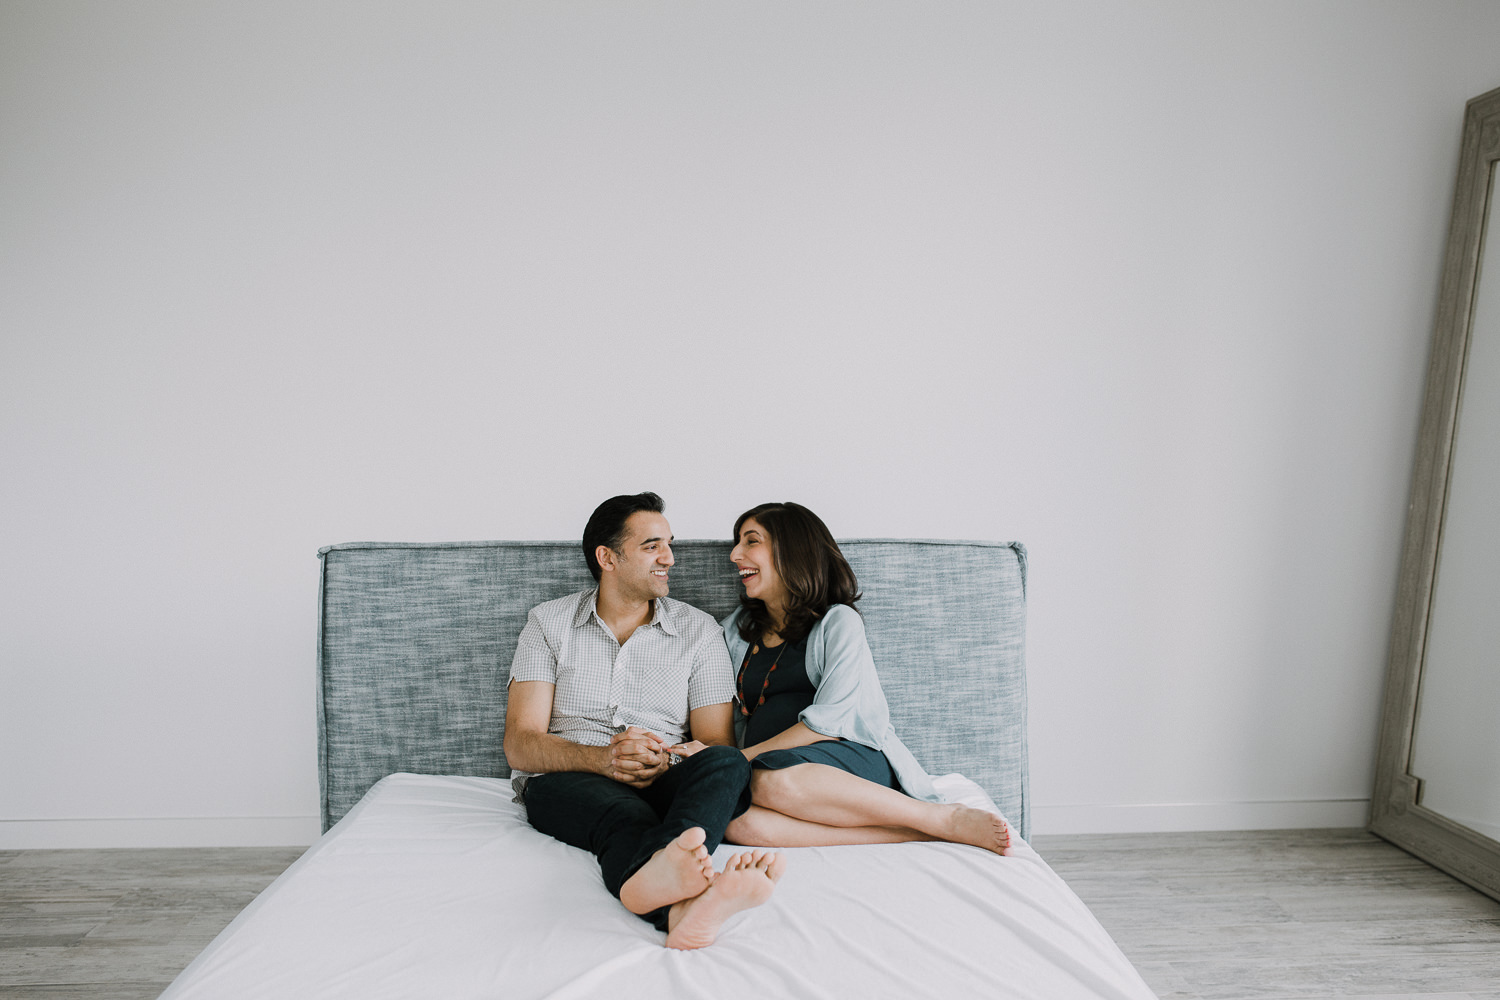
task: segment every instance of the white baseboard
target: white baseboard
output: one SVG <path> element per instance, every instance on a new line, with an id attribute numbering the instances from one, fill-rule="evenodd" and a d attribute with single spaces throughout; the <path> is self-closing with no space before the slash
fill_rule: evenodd
<path id="1" fill-rule="evenodd" d="M 1109 805 L 1033 805 L 1031 820 L 1032 834 L 1126 833 L 1364 827 L 1368 820 L 1370 799 L 1350 799 L 1205 803 L 1180 803 Z"/>
<path id="2" fill-rule="evenodd" d="M 105 848 L 307 846 L 320 836 L 320 819 L 316 816 L 292 816 L 288 817 L 242 817 L 28 820 L 0 820 L 0 850 Z"/>

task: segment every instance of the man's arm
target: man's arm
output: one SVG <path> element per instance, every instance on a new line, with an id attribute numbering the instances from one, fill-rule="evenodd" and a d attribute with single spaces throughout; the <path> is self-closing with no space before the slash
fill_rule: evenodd
<path id="1" fill-rule="evenodd" d="M 555 685 L 541 681 L 514 681 L 510 683 L 503 748 L 511 768 L 534 773 L 547 773 L 559 771 L 579 771 L 611 775 L 611 748 L 579 745 L 549 732 Z"/>
<path id="2" fill-rule="evenodd" d="M 714 623 L 712 628 L 706 630 L 694 650 L 688 690 L 689 705 L 699 705 L 689 711 L 687 740 L 680 746 L 687 749 L 672 748 L 674 752 L 688 757 L 703 745 L 735 746 L 733 711 L 734 679 L 722 628 Z"/>
<path id="3" fill-rule="evenodd" d="M 733 746 L 735 743 L 733 721 L 733 703 L 726 702 L 718 704 L 703 706 L 690 712 L 689 721 L 689 737 L 706 745 L 718 745 Z"/>
<path id="4" fill-rule="evenodd" d="M 504 742 L 505 755 L 512 768 L 539 774 L 564 771 L 597 773 L 628 785 L 643 787 L 650 784 L 665 768 L 665 755 L 651 752 L 647 743 L 663 744 L 660 738 L 636 728 L 617 734 L 608 746 L 589 746 L 577 744 L 549 732 L 555 685 L 541 681 L 515 681 L 510 684 Z M 660 765 L 642 763 L 642 757 L 654 759 L 660 756 Z"/>
<path id="5" fill-rule="evenodd" d="M 710 745 L 735 746 L 732 702 L 700 707 L 690 711 L 689 726 L 689 741 L 668 748 L 669 752 L 684 757 L 689 757 Z"/>

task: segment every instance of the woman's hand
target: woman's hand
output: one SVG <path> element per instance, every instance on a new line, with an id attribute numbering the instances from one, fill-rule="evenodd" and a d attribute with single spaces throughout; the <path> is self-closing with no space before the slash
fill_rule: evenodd
<path id="1" fill-rule="evenodd" d="M 706 748 L 706 744 L 696 740 L 690 742 L 679 744 L 667 748 L 667 752 L 683 757 L 689 757 L 697 752 Z"/>

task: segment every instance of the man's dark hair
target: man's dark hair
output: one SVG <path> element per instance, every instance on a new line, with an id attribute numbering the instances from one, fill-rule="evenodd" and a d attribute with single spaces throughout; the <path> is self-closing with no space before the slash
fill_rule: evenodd
<path id="1" fill-rule="evenodd" d="M 780 637 L 788 643 L 803 640 L 833 605 L 845 604 L 853 608 L 861 597 L 856 576 L 824 522 L 808 508 L 792 502 L 760 504 L 740 516 L 734 526 L 734 540 L 737 545 L 744 521 L 754 518 L 766 534 L 774 566 L 786 591 L 786 604 Z M 770 614 L 763 601 L 749 598 L 742 589 L 740 599 L 745 612 L 739 620 L 739 636 L 749 643 L 759 642 L 770 625 Z"/>
<path id="2" fill-rule="evenodd" d="M 596 583 L 601 577 L 601 570 L 596 554 L 597 547 L 603 545 L 618 553 L 625 537 L 627 520 L 632 515 L 639 512 L 664 513 L 664 502 L 660 496 L 652 492 L 645 492 L 640 494 L 615 496 L 601 503 L 589 518 L 582 537 L 582 545 L 588 567 Z"/>

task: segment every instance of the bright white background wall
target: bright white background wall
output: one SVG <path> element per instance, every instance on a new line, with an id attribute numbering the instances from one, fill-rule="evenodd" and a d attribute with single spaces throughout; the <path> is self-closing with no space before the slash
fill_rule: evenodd
<path id="1" fill-rule="evenodd" d="M 841 535 L 1022 539 L 1032 550 L 1029 664 L 1036 830 L 1048 832 L 1362 823 L 1368 797 L 1403 514 L 1464 100 L 1500 84 L 1500 6 L 1485 2 L 957 3 L 658 2 L 152 3 L 4 0 L 0 29 L 0 846 L 298 843 L 315 836 L 314 648 L 319 545 L 341 541 L 575 537 L 594 503 L 615 491 L 660 490 L 679 537 L 723 536 L 737 512 L 767 498 L 807 502 Z"/>

